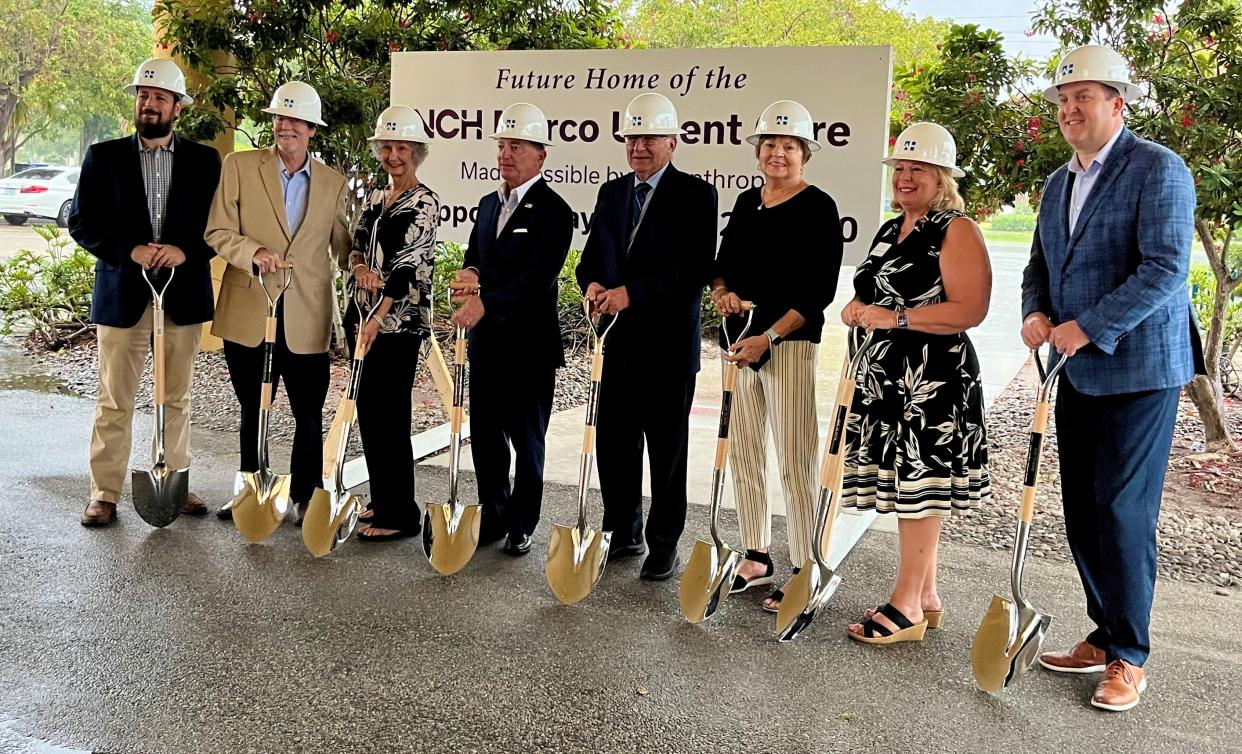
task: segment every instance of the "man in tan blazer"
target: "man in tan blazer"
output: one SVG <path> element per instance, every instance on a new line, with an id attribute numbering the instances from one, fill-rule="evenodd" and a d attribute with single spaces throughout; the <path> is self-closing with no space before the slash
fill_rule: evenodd
<path id="1" fill-rule="evenodd" d="M 241 471 L 258 470 L 258 419 L 262 373 L 262 351 L 267 303 L 256 274 L 261 269 L 273 293 L 286 268 L 293 268 L 292 284 L 280 300 L 272 379 L 278 384 L 283 379 L 296 425 L 291 460 L 291 500 L 297 505 L 299 525 L 314 488 L 322 486 L 322 412 L 329 385 L 329 347 L 335 302 L 333 264 L 344 265 L 351 242 L 346 221 L 347 185 L 344 176 L 310 155 L 307 147 L 318 126 L 323 126 L 320 97 L 310 85 L 295 80 L 278 87 L 265 113 L 273 114 L 274 148 L 227 155 L 204 235 L 207 242 L 227 263 L 211 333 L 223 339 L 230 378 L 241 407 Z M 219 512 L 222 518 L 232 517 L 227 505 Z"/>

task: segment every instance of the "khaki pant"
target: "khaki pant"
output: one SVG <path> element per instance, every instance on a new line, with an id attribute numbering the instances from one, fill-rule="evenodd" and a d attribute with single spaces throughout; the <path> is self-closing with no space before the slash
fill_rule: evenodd
<path id="1" fill-rule="evenodd" d="M 814 530 L 815 458 L 818 441 L 818 427 L 815 396 L 815 372 L 817 344 L 805 341 L 787 341 L 773 347 L 771 359 L 757 372 L 748 367 L 740 370 L 733 400 L 733 414 L 730 427 L 730 462 L 743 545 L 748 549 L 767 549 L 771 541 L 771 510 L 767 496 L 766 473 L 767 468 L 766 439 L 769 426 L 775 441 L 780 474 L 786 506 L 789 553 L 793 567 L 801 567 L 810 556 L 810 544 Z"/>
<path id="2" fill-rule="evenodd" d="M 149 306 L 141 320 L 132 328 L 97 326 L 98 356 L 98 395 L 90 448 L 91 499 L 115 503 L 119 502 L 127 474 L 131 448 L 132 423 L 135 399 L 140 380 L 146 378 L 146 357 L 151 348 L 153 331 L 153 309 Z M 202 331 L 202 324 L 178 326 L 165 316 L 165 333 L 166 366 L 165 375 L 166 413 L 165 444 L 166 462 L 171 469 L 187 468 L 190 464 L 190 428 L 191 408 L 189 392 L 193 364 Z M 156 446 L 152 436 L 152 458 Z"/>

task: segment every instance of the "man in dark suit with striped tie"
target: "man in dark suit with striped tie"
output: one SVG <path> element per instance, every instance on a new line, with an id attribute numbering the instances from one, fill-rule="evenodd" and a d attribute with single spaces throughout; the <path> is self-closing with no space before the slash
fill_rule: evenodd
<path id="1" fill-rule="evenodd" d="M 453 299 L 463 305 L 453 317 L 455 323 L 469 328 L 471 446 L 482 513 L 480 545 L 506 537 L 504 552 L 516 557 L 528 554 L 541 509 L 546 434 L 552 406 L 556 371 L 564 362 L 557 308 L 559 273 L 566 259 L 573 232 L 573 211 L 540 175 L 550 141 L 546 117 L 536 106 L 520 102 L 504 110 L 493 139 L 497 140 L 497 162 L 503 182 L 499 189 L 482 197 L 457 282 L 469 286 Z M 510 486 L 510 446 L 516 458 L 514 480 Z"/>
<path id="2" fill-rule="evenodd" d="M 618 317 L 607 344 L 598 418 L 598 467 L 605 512 L 603 529 L 612 532 L 610 559 L 646 553 L 642 518 L 642 465 L 644 444 L 649 455 L 652 501 L 644 533 L 650 552 L 641 570 L 642 579 L 665 580 L 674 575 L 678 565 L 677 544 L 684 527 L 687 508 L 686 490 L 688 418 L 700 364 L 700 305 L 715 256 L 717 232 L 717 193 L 712 185 L 671 165 L 681 130 L 673 104 L 661 94 L 640 94 L 627 107 L 620 136 L 625 140 L 627 160 L 633 171 L 604 184 L 599 191 L 592 227 L 575 277 L 597 312 Z"/>

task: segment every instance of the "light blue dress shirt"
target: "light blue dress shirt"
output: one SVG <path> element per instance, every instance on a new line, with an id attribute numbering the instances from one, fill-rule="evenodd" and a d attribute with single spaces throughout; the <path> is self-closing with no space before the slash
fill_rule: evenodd
<path id="1" fill-rule="evenodd" d="M 307 207 L 309 190 L 311 159 L 308 155 L 304 166 L 290 175 L 282 159 L 280 170 L 285 207 L 286 218 L 291 236 L 296 234 L 305 216 Z"/>
<path id="2" fill-rule="evenodd" d="M 1090 165 L 1083 169 L 1076 154 L 1072 157 L 1067 167 L 1070 172 L 1075 174 L 1069 205 L 1069 231 L 1072 236 L 1078 218 L 1096 181 L 1101 173 L 1108 155 L 1123 129 L 1119 128 L 1116 132 L 1094 157 Z"/>

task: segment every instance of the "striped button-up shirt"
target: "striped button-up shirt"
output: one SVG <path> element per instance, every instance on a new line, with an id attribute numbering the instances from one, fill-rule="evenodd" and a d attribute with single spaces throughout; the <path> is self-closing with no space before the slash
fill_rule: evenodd
<path id="1" fill-rule="evenodd" d="M 166 212 L 167 198 L 173 169 L 175 137 L 168 144 L 151 149 L 147 147 L 139 139 L 139 151 L 141 167 L 150 221 L 153 233 L 153 242 L 160 244 Z"/>

